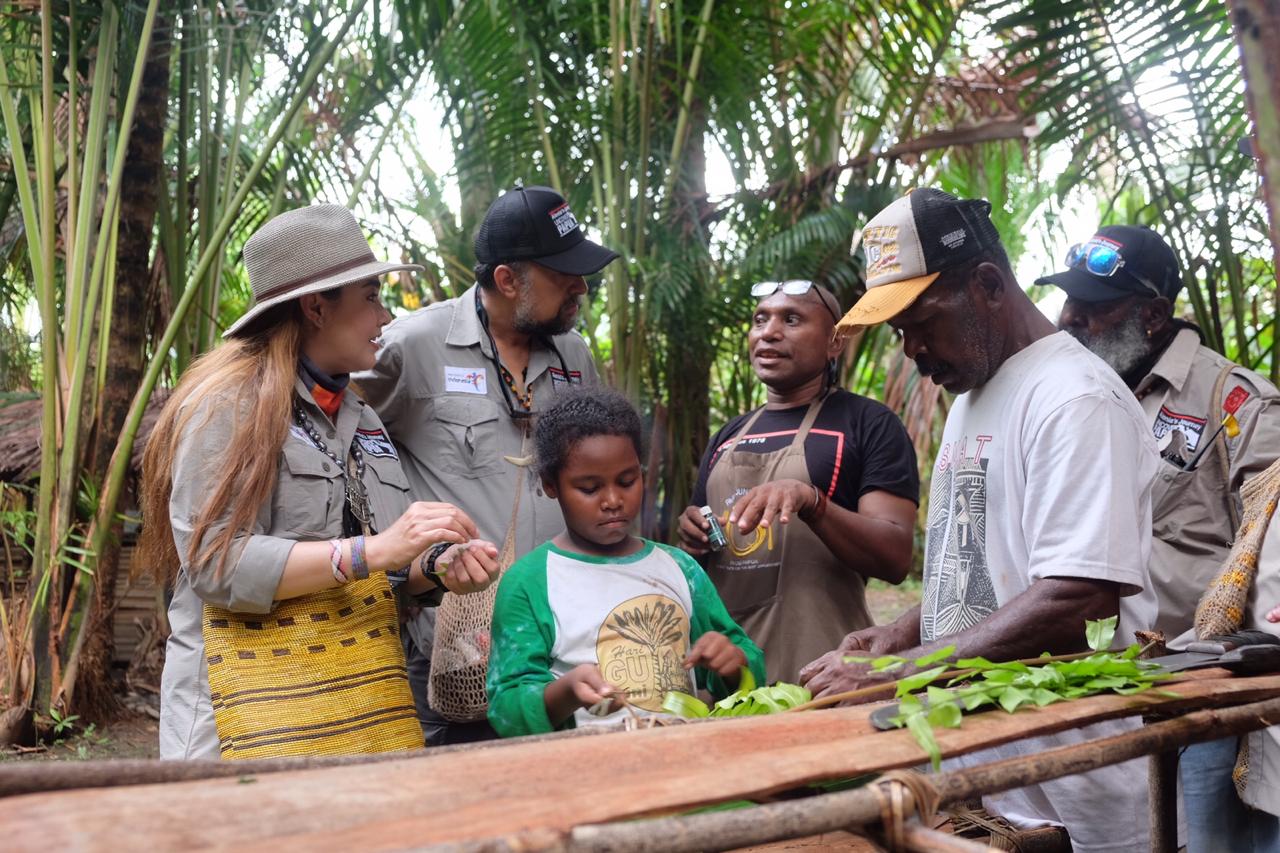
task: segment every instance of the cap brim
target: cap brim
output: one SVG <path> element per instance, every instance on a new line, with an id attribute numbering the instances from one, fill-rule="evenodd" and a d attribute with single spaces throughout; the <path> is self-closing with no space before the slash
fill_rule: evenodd
<path id="1" fill-rule="evenodd" d="M 390 272 L 404 270 L 420 272 L 424 269 L 421 265 L 372 261 L 366 264 L 309 283 L 275 298 L 256 303 L 223 333 L 222 337 L 227 338 L 252 330 L 255 320 L 272 308 L 311 293 L 318 293 L 368 278 L 381 276 Z"/>
<path id="2" fill-rule="evenodd" d="M 923 276 L 869 288 L 853 307 L 846 313 L 836 326 L 837 333 L 845 334 L 889 320 L 906 309 L 936 280 L 940 273 L 932 273 Z"/>
<path id="3" fill-rule="evenodd" d="M 566 275 L 588 276 L 593 275 L 618 258 L 619 254 L 590 240 L 585 239 L 570 249 L 554 255 L 531 258 L 534 262 Z"/>
<path id="4" fill-rule="evenodd" d="M 1106 302 L 1144 293 L 1150 294 L 1141 289 L 1115 286 L 1112 282 L 1124 282 L 1123 278 L 1104 278 L 1096 276 L 1078 268 L 1071 269 L 1036 279 L 1036 285 L 1048 284 L 1056 286 L 1066 292 L 1069 297 L 1086 302 Z"/>

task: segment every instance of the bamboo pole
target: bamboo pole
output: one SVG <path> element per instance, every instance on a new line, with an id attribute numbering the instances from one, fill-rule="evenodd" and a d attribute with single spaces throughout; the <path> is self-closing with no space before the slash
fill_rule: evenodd
<path id="1" fill-rule="evenodd" d="M 93 262 L 83 303 L 83 314 L 80 329 L 68 328 L 68 337 L 75 336 L 80 344 L 76 347 L 69 394 L 65 406 L 65 419 L 58 484 L 58 498 L 54 534 L 61 547 L 73 520 L 74 492 L 79 483 L 76 474 L 80 460 L 79 441 L 82 411 L 82 402 L 91 348 L 89 342 L 97 315 L 97 307 L 112 231 L 105 219 L 115 215 L 118 207 L 127 148 L 132 129 L 145 64 L 155 21 L 159 0 L 150 0 L 139 39 L 137 53 L 123 109 L 118 120 L 116 147 L 103 208 L 104 221 L 99 223 Z M 89 233 L 83 233 L 79 242 L 83 245 L 89 242 Z M 85 204 L 81 211 L 87 214 L 93 204 Z M 61 560 L 61 548 L 54 558 Z"/>
<path id="2" fill-rule="evenodd" d="M 338 31 L 315 55 L 275 129 L 264 142 L 258 156 L 247 172 L 230 206 L 224 211 L 208 245 L 202 246 L 200 259 L 170 318 L 163 335 L 154 347 L 154 353 L 128 414 L 109 465 L 91 535 L 91 551 L 98 554 L 111 528 L 111 522 L 124 482 L 135 439 L 147 402 L 168 359 L 171 346 L 199 291 L 199 284 L 208 273 L 241 207 L 274 149 L 306 101 L 317 78 L 363 10 L 365 0 L 357 0 Z"/>
<path id="3" fill-rule="evenodd" d="M 865 788 L 764 805 L 753 809 L 575 827 L 563 840 L 562 849 L 570 851 L 626 850 L 634 853 L 726 850 L 842 830 L 877 823 L 881 818 L 880 799 L 874 791 Z M 925 777 L 937 793 L 940 807 L 977 797 L 1056 779 L 1183 746 L 1265 728 L 1280 712 L 1280 697 L 1230 708 L 1205 710 L 1122 734 L 979 766 Z M 456 845 L 454 850 L 528 850 L 520 837 Z M 908 791 L 903 791 L 905 810 L 914 808 L 914 799 Z"/>
<path id="4" fill-rule="evenodd" d="M 695 85 L 699 74 L 702 55 L 711 15 L 713 11 L 715 0 L 705 0 L 699 19 L 685 84 L 682 94 L 672 146 L 667 162 L 668 172 L 663 193 L 663 204 L 666 211 L 671 209 L 675 184 L 680 174 L 680 162 L 688 133 L 689 119 Z"/>
<path id="5" fill-rule="evenodd" d="M 1177 796 L 1179 755 L 1177 750 L 1167 750 L 1150 754 L 1148 772 L 1150 826 L 1151 830 L 1150 845 L 1152 853 L 1174 853 L 1178 849 L 1177 826 Z"/>
<path id="6" fill-rule="evenodd" d="M 35 702 L 46 696 L 52 683 L 45 665 L 49 651 L 46 638 L 47 616 L 42 599 L 46 592 L 52 562 L 54 495 L 57 455 L 57 419 L 59 390 L 55 268 L 56 216 L 53 159 L 53 95 L 52 40 L 53 17 L 50 0 L 41 0 L 41 55 L 42 97 L 40 107 L 32 96 L 32 112 L 33 146 L 37 155 L 37 185 L 39 193 L 39 216 L 43 224 L 40 249 L 42 276 L 37 283 L 41 324 L 42 380 L 42 438 L 39 491 L 37 501 L 37 522 L 29 582 L 31 588 L 28 634 L 32 638 L 35 667 Z"/>
<path id="7" fill-rule="evenodd" d="M 234 777 L 252 778 L 264 774 L 406 760 L 418 757 L 431 757 L 457 752 L 499 749 L 539 742 L 602 736 L 617 733 L 607 728 L 586 727 L 504 741 L 485 741 L 433 747 L 421 750 L 355 755 L 292 757 L 229 762 L 218 759 L 207 759 L 163 761 L 144 759 L 72 761 L 62 762 L 0 762 L 0 798 L 51 791 L 157 784 Z M 689 724 L 704 724 L 701 720 Z"/>
<path id="8" fill-rule="evenodd" d="M 1246 96 L 1255 131 L 1255 151 L 1263 178 L 1263 196 L 1268 212 L 1269 233 L 1273 251 L 1273 272 L 1278 278 L 1272 293 L 1273 310 L 1280 309 L 1280 0 L 1229 0 L 1234 30 L 1240 53 Z M 1273 382 L 1280 381 L 1280 334 L 1272 334 L 1270 376 Z"/>

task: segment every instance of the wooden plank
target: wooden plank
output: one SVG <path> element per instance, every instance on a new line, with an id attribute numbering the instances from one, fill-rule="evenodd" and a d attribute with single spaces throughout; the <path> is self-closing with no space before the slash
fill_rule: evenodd
<path id="1" fill-rule="evenodd" d="M 763 796 L 808 783 L 921 764 L 925 757 L 906 731 L 873 732 L 868 721 L 871 706 L 729 720 L 594 737 L 520 743 L 371 764 L 182 783 L 37 794 L 0 800 L 0 817 L 8 850 L 218 849 L 259 850 L 381 850 L 543 831 L 549 840 L 576 825 L 672 812 L 714 802 Z M 1280 695 L 1280 676 L 1244 679 L 1203 677 L 1167 688 L 1176 695 L 1098 696 L 1010 714 L 995 712 L 972 716 L 961 729 L 939 731 L 936 736 L 945 755 L 963 754 L 1019 738 L 1042 735 L 1148 711 L 1170 712 L 1248 702 Z"/>

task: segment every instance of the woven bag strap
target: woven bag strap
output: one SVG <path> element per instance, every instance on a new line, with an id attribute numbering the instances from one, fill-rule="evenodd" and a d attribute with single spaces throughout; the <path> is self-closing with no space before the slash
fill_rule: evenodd
<path id="1" fill-rule="evenodd" d="M 1235 364 L 1227 364 L 1220 372 L 1215 382 L 1212 398 L 1212 402 L 1206 429 L 1212 424 L 1220 423 L 1222 419 L 1220 415 L 1223 402 L 1223 393 L 1227 379 L 1235 368 Z M 1225 431 L 1220 436 L 1221 441 L 1215 441 L 1214 454 L 1221 466 L 1223 475 L 1223 482 L 1229 485 L 1231 480 L 1229 451 L 1227 445 L 1227 437 Z M 1231 522 L 1231 527 L 1233 532 L 1239 528 L 1241 519 L 1229 487 L 1224 496 Z"/>

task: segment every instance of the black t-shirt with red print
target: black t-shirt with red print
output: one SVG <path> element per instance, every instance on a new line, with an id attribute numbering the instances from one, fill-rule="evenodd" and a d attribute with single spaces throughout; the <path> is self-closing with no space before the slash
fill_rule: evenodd
<path id="1" fill-rule="evenodd" d="M 839 506 L 856 512 L 860 497 L 878 489 L 919 503 L 919 479 L 915 452 L 905 427 L 895 413 L 876 401 L 838 388 L 826 401 L 805 441 L 805 457 L 810 479 Z M 751 411 L 734 418 L 713 436 L 701 460 L 692 499 L 694 506 L 706 505 L 706 485 L 711 467 L 725 451 L 770 452 L 785 448 L 793 441 L 808 408 L 807 404 L 793 408 L 765 411 L 752 427 L 752 434 L 732 443 L 751 416 Z"/>

